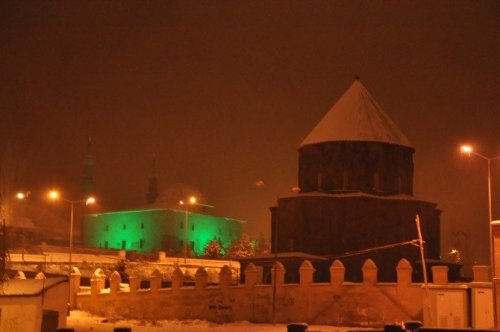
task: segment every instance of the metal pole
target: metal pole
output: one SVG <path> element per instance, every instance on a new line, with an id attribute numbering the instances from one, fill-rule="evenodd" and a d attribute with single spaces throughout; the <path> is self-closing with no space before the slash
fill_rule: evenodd
<path id="1" fill-rule="evenodd" d="M 72 261 L 73 241 L 73 233 L 74 213 L 74 202 L 72 201 L 70 202 L 71 206 L 70 223 L 70 229 L 69 248 L 69 266 L 68 277 L 71 278 Z"/>
<path id="2" fill-rule="evenodd" d="M 74 201 L 69 201 L 70 205 L 70 225 L 69 246 L 69 255 L 68 278 L 69 292 L 68 307 L 71 311 L 72 307 L 73 297 L 73 292 L 71 278 L 72 262 L 73 240 L 73 234 L 74 212 Z"/>
<path id="3" fill-rule="evenodd" d="M 417 228 L 419 244 L 423 275 L 424 287 L 424 310 L 426 310 L 430 325 L 431 326 L 433 325 L 432 320 L 432 315 L 430 305 L 430 298 L 428 284 L 427 271 L 424 252 L 424 243 L 421 231 L 420 219 L 417 213 L 415 220 Z"/>
<path id="4" fill-rule="evenodd" d="M 494 240 L 492 226 L 493 219 L 492 212 L 492 203 L 491 180 L 491 162 L 492 158 L 487 158 L 487 170 L 488 192 L 488 205 L 489 227 L 490 253 L 490 261 L 492 281 L 492 296 L 493 314 L 493 318 L 494 328 L 496 329 L 498 325 L 497 310 L 496 287 L 494 279 L 496 278 L 495 256 L 494 253 Z"/>
<path id="5" fill-rule="evenodd" d="M 493 219 L 492 212 L 492 203 L 491 182 L 491 159 L 488 159 L 487 162 L 488 167 L 487 170 L 487 174 L 488 196 L 488 209 L 489 225 L 490 249 L 490 258 L 491 270 L 492 276 L 495 276 L 495 265 L 493 249 L 493 244 L 492 223 Z"/>
<path id="6" fill-rule="evenodd" d="M 186 203 L 185 207 L 185 211 L 184 230 L 184 237 L 183 248 L 184 264 L 186 264 L 187 254 L 188 246 L 187 248 L 188 234 L 187 228 L 188 226 L 188 214 L 189 216 L 188 207 Z"/>
<path id="7" fill-rule="evenodd" d="M 492 225 L 493 220 L 492 209 L 491 167 L 491 161 L 500 159 L 500 156 L 489 158 L 485 156 L 470 149 L 469 156 L 471 153 L 487 161 L 487 169 L 488 203 L 489 232 L 490 260 L 490 271 L 492 283 L 492 295 L 493 313 L 494 329 L 498 328 L 497 305 L 496 290 L 495 281 L 496 277 L 495 262 L 495 256 L 494 239 Z"/>
<path id="8" fill-rule="evenodd" d="M 278 251 L 278 221 L 276 217 L 275 222 L 275 231 L 274 242 L 275 246 L 274 255 L 274 264 L 272 268 L 271 267 L 273 288 L 272 297 L 272 322 L 273 326 L 276 323 L 275 320 L 276 305 L 277 281 L 277 273 Z M 274 273 L 273 271 L 274 268 Z"/>

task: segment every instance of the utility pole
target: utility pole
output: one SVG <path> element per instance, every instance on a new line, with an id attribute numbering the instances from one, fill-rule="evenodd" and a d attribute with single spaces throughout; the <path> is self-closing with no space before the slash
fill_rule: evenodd
<path id="1" fill-rule="evenodd" d="M 419 246 L 422 265 L 423 278 L 424 286 L 424 312 L 426 317 L 427 315 L 430 325 L 432 325 L 432 317 L 429 291 L 427 273 L 426 264 L 424 250 L 424 246 L 425 242 L 423 239 L 421 229 L 420 218 L 417 213 L 415 219 L 418 235 L 418 246 Z"/>

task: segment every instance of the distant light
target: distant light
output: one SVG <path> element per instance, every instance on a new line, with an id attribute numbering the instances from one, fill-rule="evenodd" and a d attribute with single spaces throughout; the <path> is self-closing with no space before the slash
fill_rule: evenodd
<path id="1" fill-rule="evenodd" d="M 27 196 L 25 193 L 21 192 L 20 192 L 16 194 L 16 198 L 20 200 L 24 200 Z"/>
<path id="2" fill-rule="evenodd" d="M 88 197 L 85 203 L 87 205 L 91 205 L 96 203 L 96 201 L 95 197 L 91 197 L 93 196 L 89 197 Z"/>
<path id="3" fill-rule="evenodd" d="M 197 198 L 194 196 L 190 196 L 189 199 L 189 203 L 192 204 L 196 204 L 197 202 Z"/>
<path id="4" fill-rule="evenodd" d="M 60 193 L 56 190 L 52 190 L 50 191 L 49 191 L 48 195 L 47 195 L 50 200 L 58 200 L 60 197 Z"/>
<path id="5" fill-rule="evenodd" d="M 265 187 L 265 184 L 263 180 L 257 180 L 255 184 L 256 187 Z"/>
<path id="6" fill-rule="evenodd" d="M 472 146 L 468 145 L 463 145 L 460 147 L 460 151 L 463 153 L 469 154 L 473 152 L 473 150 Z"/>
<path id="7" fill-rule="evenodd" d="M 179 205 L 184 205 L 184 201 L 182 200 L 180 200 L 179 203 Z"/>

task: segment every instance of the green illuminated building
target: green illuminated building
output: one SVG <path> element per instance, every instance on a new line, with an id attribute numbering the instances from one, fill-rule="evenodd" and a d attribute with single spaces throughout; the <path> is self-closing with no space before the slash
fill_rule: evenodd
<path id="1" fill-rule="evenodd" d="M 144 253 L 156 251 L 167 251 L 181 252 L 186 236 L 189 245 L 196 255 L 202 255 L 207 242 L 213 239 L 220 239 L 225 247 L 229 246 L 231 240 L 239 239 L 242 234 L 242 222 L 234 219 L 192 212 L 188 212 L 187 219 L 185 210 L 165 208 L 151 209 L 124 211 L 90 214 L 85 216 L 83 227 L 84 235 L 83 239 L 85 247 L 133 250 Z"/>

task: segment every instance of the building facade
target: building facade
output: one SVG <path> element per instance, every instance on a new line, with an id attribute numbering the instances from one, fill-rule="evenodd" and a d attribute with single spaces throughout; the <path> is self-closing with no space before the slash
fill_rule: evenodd
<path id="1" fill-rule="evenodd" d="M 413 157 L 414 149 L 408 140 L 373 98 L 360 81 L 356 80 L 299 146 L 299 163 L 298 182 L 300 190 L 297 194 L 279 198 L 276 206 L 271 208 L 272 238 L 277 240 L 274 250 L 279 252 L 298 251 L 310 254 L 343 257 L 351 253 L 417 239 L 416 214 L 420 216 L 426 246 L 427 258 L 440 259 L 440 213 L 435 204 L 413 196 Z M 418 247 L 408 245 L 402 245 L 361 255 L 352 255 L 343 259 L 346 265 L 357 265 L 366 258 L 374 259 L 382 274 L 386 266 L 394 266 L 402 257 L 414 264 L 420 259 Z M 381 280 L 392 280 L 395 276 L 381 274 Z"/>
<path id="2" fill-rule="evenodd" d="M 123 249 L 128 251 L 132 250 L 143 253 L 148 253 L 156 251 L 175 252 L 181 252 L 186 240 L 193 253 L 197 255 L 202 255 L 206 245 L 210 240 L 219 239 L 225 247 L 229 247 L 230 241 L 241 238 L 243 226 L 242 222 L 234 219 L 198 213 L 190 211 L 166 208 L 152 209 L 110 212 L 85 215 L 83 228 L 84 236 L 83 235 L 84 246 L 88 247 L 108 249 Z"/>

